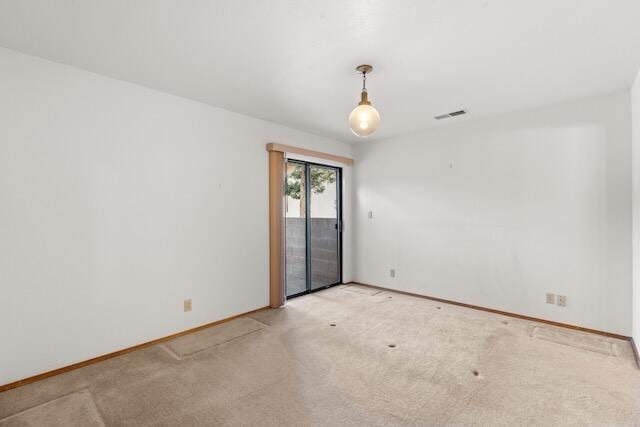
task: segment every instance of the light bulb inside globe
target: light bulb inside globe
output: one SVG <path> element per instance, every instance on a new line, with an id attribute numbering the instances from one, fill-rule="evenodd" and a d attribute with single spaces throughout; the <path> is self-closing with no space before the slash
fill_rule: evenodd
<path id="1" fill-rule="evenodd" d="M 354 134 L 360 137 L 366 137 L 372 134 L 376 131 L 380 121 L 380 116 L 377 110 L 373 106 L 366 104 L 361 104 L 352 111 L 349 117 L 349 124 L 351 129 Z"/>

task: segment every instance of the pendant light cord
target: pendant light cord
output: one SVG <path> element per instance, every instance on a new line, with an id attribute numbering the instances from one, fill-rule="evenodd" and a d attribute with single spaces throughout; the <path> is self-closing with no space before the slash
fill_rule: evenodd
<path id="1" fill-rule="evenodd" d="M 366 72 L 363 71 L 362 73 L 363 77 L 363 84 L 362 91 L 364 92 L 368 91 L 366 89 Z"/>

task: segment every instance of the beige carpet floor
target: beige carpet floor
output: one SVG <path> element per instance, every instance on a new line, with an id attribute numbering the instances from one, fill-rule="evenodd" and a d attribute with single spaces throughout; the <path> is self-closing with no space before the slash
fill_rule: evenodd
<path id="1" fill-rule="evenodd" d="M 160 345 L 150 347 L 0 394 L 0 426 L 94 425 L 177 426 L 206 425 L 252 426 L 397 425 L 640 425 L 640 373 L 627 342 L 440 303 L 385 291 L 379 293 L 368 288 L 341 286 L 292 300 L 284 309 L 266 310 Z"/>

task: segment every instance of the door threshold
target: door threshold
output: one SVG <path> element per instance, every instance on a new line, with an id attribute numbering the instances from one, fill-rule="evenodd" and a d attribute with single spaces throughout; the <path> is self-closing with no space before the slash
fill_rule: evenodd
<path id="1" fill-rule="evenodd" d="M 302 296 L 325 290 L 343 284 L 342 282 L 338 282 L 333 284 L 322 287 L 316 289 L 308 290 L 289 296 L 286 297 L 286 300 L 288 300 Z"/>

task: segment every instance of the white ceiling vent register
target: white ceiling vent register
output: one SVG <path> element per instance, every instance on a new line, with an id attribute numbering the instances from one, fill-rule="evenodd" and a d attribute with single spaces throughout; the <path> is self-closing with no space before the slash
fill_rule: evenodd
<path id="1" fill-rule="evenodd" d="M 454 117 L 467 114 L 467 111 L 465 110 L 460 110 L 440 115 L 433 117 L 437 120 L 440 120 Z"/>

